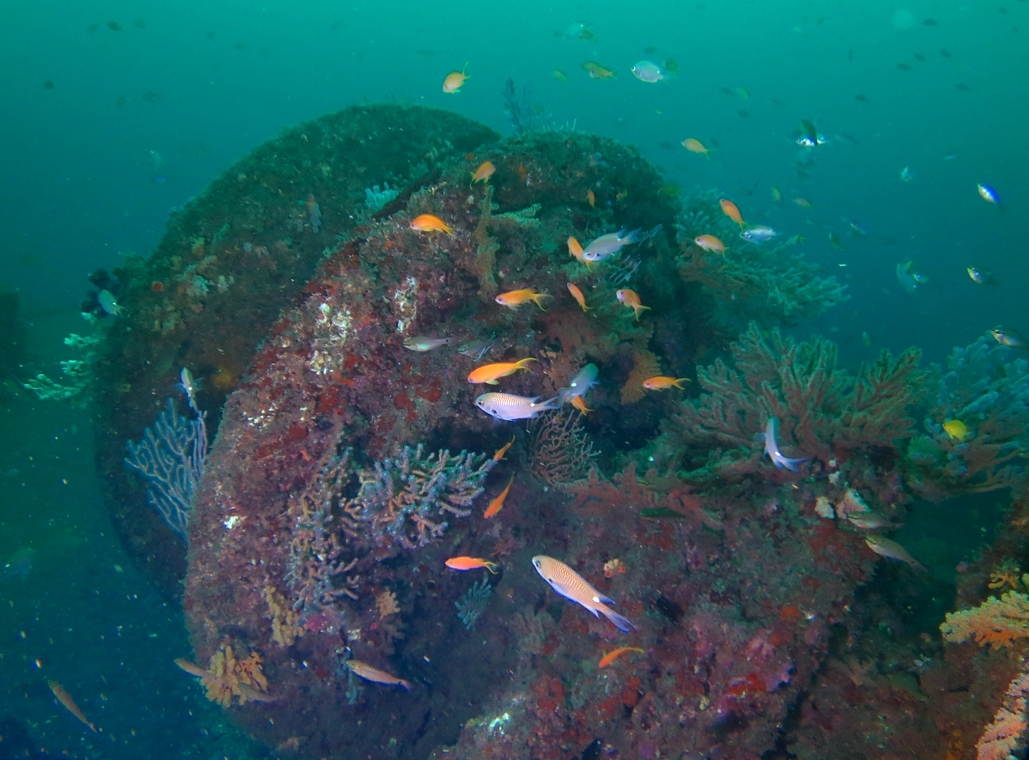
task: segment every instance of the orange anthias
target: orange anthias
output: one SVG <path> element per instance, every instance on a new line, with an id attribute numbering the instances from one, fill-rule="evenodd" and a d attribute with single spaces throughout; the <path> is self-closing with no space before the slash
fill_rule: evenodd
<path id="1" fill-rule="evenodd" d="M 587 192 L 587 201 L 592 209 L 595 207 L 595 200 L 596 200 L 594 191 L 590 188 Z"/>
<path id="2" fill-rule="evenodd" d="M 507 452 L 515 441 L 515 437 L 512 437 L 511 441 L 510 441 L 497 450 L 493 456 L 493 461 L 498 462 L 502 460 Z"/>
<path id="3" fill-rule="evenodd" d="M 567 242 L 570 255 L 576 258 L 579 262 L 584 264 L 589 271 L 591 262 L 583 257 L 584 250 L 580 242 L 574 237 L 568 237 Z"/>
<path id="4" fill-rule="evenodd" d="M 684 389 L 683 383 L 691 381 L 689 378 L 676 378 L 668 376 L 656 376 L 643 381 L 642 386 L 648 390 L 665 390 L 674 387 L 680 389 Z"/>
<path id="5" fill-rule="evenodd" d="M 622 655 L 631 652 L 645 653 L 644 649 L 637 647 L 620 647 L 610 652 L 602 657 L 598 664 L 598 668 L 604 668 L 608 666 L 616 659 Z"/>
<path id="6" fill-rule="evenodd" d="M 453 94 L 457 93 L 469 77 L 465 72 L 467 65 L 466 63 L 460 72 L 454 71 L 446 76 L 442 86 L 442 92 L 449 94 Z"/>
<path id="7" fill-rule="evenodd" d="M 443 232 L 447 234 L 452 234 L 453 229 L 437 216 L 429 214 L 422 214 L 411 221 L 410 229 L 421 232 Z"/>
<path id="8" fill-rule="evenodd" d="M 593 411 L 587 407 L 582 397 L 580 396 L 574 396 L 571 401 L 574 408 L 575 408 L 583 414 L 586 414 Z"/>
<path id="9" fill-rule="evenodd" d="M 567 286 L 570 293 L 585 313 L 591 309 L 586 304 L 585 297 L 580 288 L 572 283 L 568 283 Z"/>
<path id="10" fill-rule="evenodd" d="M 702 154 L 710 160 L 709 150 L 700 141 L 695 138 L 687 138 L 681 144 L 689 151 L 695 153 Z"/>
<path id="11" fill-rule="evenodd" d="M 643 306 L 639 296 L 634 290 L 628 289 L 621 289 L 615 292 L 618 301 L 624 305 L 633 309 L 635 314 L 636 321 L 639 321 L 639 315 L 641 311 L 650 309 L 651 307 Z"/>
<path id="12" fill-rule="evenodd" d="M 694 243 L 699 247 L 706 251 L 720 253 L 724 253 L 725 249 L 725 245 L 720 239 L 713 235 L 708 234 L 704 234 L 694 238 Z"/>
<path id="13" fill-rule="evenodd" d="M 506 487 L 490 504 L 484 513 L 483 517 L 488 519 L 496 515 L 502 508 L 510 490 L 513 482 L 513 475 L 512 475 Z"/>
<path id="14" fill-rule="evenodd" d="M 546 311 L 539 301 L 544 298 L 551 298 L 550 294 L 538 293 L 532 288 L 505 292 L 499 295 L 495 298 L 495 302 L 509 308 L 516 308 L 529 301 L 533 301 L 541 310 Z"/>
<path id="15" fill-rule="evenodd" d="M 742 228 L 747 225 L 742 218 L 740 211 L 735 203 L 727 199 L 721 199 L 719 202 L 723 213 L 735 222 Z"/>
<path id="16" fill-rule="evenodd" d="M 496 172 L 496 166 L 489 161 L 484 161 L 472 174 L 471 184 L 478 182 L 488 183 L 491 176 Z"/>
<path id="17" fill-rule="evenodd" d="M 447 559 L 444 564 L 451 569 L 461 571 L 466 571 L 476 569 L 485 568 L 496 575 L 498 564 L 484 559 L 465 556 L 460 556 Z"/>
<path id="18" fill-rule="evenodd" d="M 486 365 L 475 369 L 467 377 L 469 383 L 484 383 L 496 386 L 498 379 L 514 374 L 517 370 L 529 370 L 528 363 L 538 361 L 534 358 L 530 357 L 514 362 L 503 362 Z"/>

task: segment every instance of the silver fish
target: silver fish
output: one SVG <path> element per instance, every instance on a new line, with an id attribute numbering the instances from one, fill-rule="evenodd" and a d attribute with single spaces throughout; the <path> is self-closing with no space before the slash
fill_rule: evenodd
<path id="1" fill-rule="evenodd" d="M 624 246 L 638 241 L 639 228 L 627 233 L 624 228 L 617 232 L 604 235 L 597 238 L 589 243 L 584 250 L 582 255 L 583 259 L 590 261 L 600 261 L 618 253 Z"/>
<path id="2" fill-rule="evenodd" d="M 740 233 L 739 237 L 746 241 L 757 244 L 770 240 L 778 235 L 777 231 L 767 226 L 758 225 Z"/>
<path id="3" fill-rule="evenodd" d="M 552 410 L 559 408 L 561 404 L 560 396 L 541 402 L 541 396 L 533 397 L 527 397 L 504 393 L 485 393 L 476 398 L 475 403 L 480 409 L 491 416 L 504 421 L 510 421 L 535 418 L 540 412 Z"/>
<path id="4" fill-rule="evenodd" d="M 495 342 L 496 336 L 495 331 L 488 340 L 480 339 L 475 339 L 467 342 L 458 347 L 458 353 L 478 361 L 482 359 L 491 349 Z"/>
<path id="5" fill-rule="evenodd" d="M 432 338 L 424 336 L 415 336 L 406 339 L 403 344 L 405 348 L 413 351 L 422 352 L 428 352 L 453 342 L 451 338 Z"/>
<path id="6" fill-rule="evenodd" d="M 586 365 L 573 377 L 568 386 L 559 390 L 559 398 L 562 404 L 567 402 L 573 398 L 583 396 L 592 386 L 596 384 L 596 379 L 599 372 L 598 367 L 591 363 Z"/>
<path id="7" fill-rule="evenodd" d="M 768 421 L 764 435 L 765 441 L 765 451 L 778 469 L 785 468 L 795 472 L 799 472 L 799 465 L 806 461 L 806 458 L 792 459 L 786 457 L 780 450 L 777 441 L 777 435 L 779 422 L 776 417 L 770 417 Z"/>

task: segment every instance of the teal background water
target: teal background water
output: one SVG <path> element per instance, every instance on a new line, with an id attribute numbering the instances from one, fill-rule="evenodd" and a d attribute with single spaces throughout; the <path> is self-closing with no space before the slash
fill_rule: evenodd
<path id="1" fill-rule="evenodd" d="M 991 3 L 779 2 L 515 3 L 76 3 L 6 0 L 0 10 L 0 286 L 18 289 L 30 328 L 29 369 L 57 376 L 64 334 L 85 331 L 77 312 L 90 270 L 116 267 L 128 253 L 146 254 L 161 237 L 167 216 L 241 156 L 287 126 L 357 102 L 392 100 L 450 108 L 508 133 L 501 90 L 509 77 L 549 108 L 554 119 L 634 145 L 678 187 L 716 187 L 737 201 L 748 221 L 806 236 L 805 253 L 849 284 L 851 300 L 798 331 L 818 331 L 840 341 L 849 360 L 868 358 L 881 347 L 921 346 L 933 361 L 1001 322 L 1028 333 L 1026 230 L 1029 106 L 1029 3 L 1013 0 Z M 189 652 L 178 611 L 167 608 L 119 551 L 92 479 L 88 415 L 25 398 L 0 409 L 0 564 L 26 546 L 36 550 L 29 575 L 0 582 L 0 703 L 47 741 L 49 751 L 77 756 L 136 757 L 143 746 L 163 752 L 223 749 L 241 740 L 170 661 Z M 803 119 L 813 119 L 833 142 L 815 151 L 809 179 L 796 177 L 793 135 Z M 105 733 L 94 737 L 55 704 L 44 682 L 59 679 Z M 632 63 L 672 57 L 682 70 L 671 81 L 645 85 L 630 74 Z M 914 296 L 899 288 L 894 267 L 913 258 L 932 283 Z M 470 79 L 456 96 L 440 92 L 443 76 L 467 63 Z M 591 22 L 597 42 L 565 38 L 561 32 L 577 21 Z M 592 81 L 579 66 L 588 59 L 617 71 L 613 80 Z M 992 269 L 997 287 L 977 287 L 964 272 L 971 265 Z M 717 147 L 709 162 L 679 146 L 687 136 Z M 982 181 L 1000 192 L 1006 213 L 980 199 L 974 186 Z M 841 217 L 861 221 L 870 233 L 855 240 Z M 811 200 L 812 211 L 791 204 L 794 195 Z M 773 204 L 770 186 L 782 188 L 784 203 Z M 843 250 L 830 247 L 828 233 L 841 235 Z"/>

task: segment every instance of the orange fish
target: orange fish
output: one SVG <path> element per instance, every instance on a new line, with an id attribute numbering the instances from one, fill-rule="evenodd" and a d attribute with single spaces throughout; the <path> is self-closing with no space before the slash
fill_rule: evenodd
<path id="1" fill-rule="evenodd" d="M 674 387 L 681 389 L 685 389 L 682 383 L 691 381 L 689 378 L 676 378 L 668 376 L 656 376 L 643 381 L 642 386 L 648 390 L 665 390 Z"/>
<path id="2" fill-rule="evenodd" d="M 493 461 L 498 462 L 502 460 L 507 452 L 515 441 L 515 437 L 512 437 L 511 441 L 507 443 L 497 450 L 493 456 Z"/>
<path id="3" fill-rule="evenodd" d="M 442 86 L 442 92 L 449 94 L 454 94 L 459 92 L 464 83 L 469 76 L 465 74 L 467 63 L 460 72 L 454 71 L 446 76 Z"/>
<path id="4" fill-rule="evenodd" d="M 635 315 L 636 321 L 639 321 L 639 315 L 641 311 L 650 309 L 650 307 L 643 306 L 638 295 L 634 290 L 628 289 L 621 289 L 616 292 L 616 296 L 619 302 L 628 307 L 633 308 Z"/>
<path id="5" fill-rule="evenodd" d="M 702 154 L 710 160 L 709 151 L 700 141 L 694 138 L 686 138 L 681 144 L 689 151 L 695 153 Z"/>
<path id="6" fill-rule="evenodd" d="M 493 574 L 497 573 L 498 564 L 493 562 L 479 558 L 462 556 L 446 559 L 445 564 L 448 568 L 459 571 L 464 571 L 485 568 Z"/>
<path id="7" fill-rule="evenodd" d="M 473 383 L 483 383 L 496 385 L 499 378 L 505 377 L 513 374 L 519 370 L 529 370 L 528 363 L 538 360 L 530 357 L 514 362 L 505 362 L 489 364 L 475 369 L 468 375 L 468 382 Z"/>
<path id="8" fill-rule="evenodd" d="M 586 304 L 585 297 L 580 288 L 572 283 L 568 283 L 567 286 L 569 291 L 573 297 L 585 313 L 591 309 Z"/>
<path id="9" fill-rule="evenodd" d="M 533 301 L 541 310 L 546 311 L 540 302 L 541 298 L 551 298 L 550 294 L 538 293 L 531 288 L 506 292 L 496 296 L 495 301 L 499 304 L 511 308 L 516 308 L 528 301 Z"/>
<path id="10" fill-rule="evenodd" d="M 447 234 L 452 234 L 453 229 L 437 216 L 429 214 L 422 214 L 411 221 L 410 225 L 410 229 L 422 232 L 443 232 Z"/>
<path id="11" fill-rule="evenodd" d="M 733 202 L 727 199 L 721 199 L 719 202 L 723 213 L 739 225 L 741 228 L 746 226 L 744 221 L 738 208 Z"/>
<path id="12" fill-rule="evenodd" d="M 595 195 L 591 188 L 587 192 L 587 200 L 591 208 L 595 208 Z"/>
<path id="13" fill-rule="evenodd" d="M 573 396 L 571 402 L 573 406 L 579 411 L 584 414 L 586 414 L 592 411 L 591 409 L 587 408 L 585 402 L 581 396 Z"/>
<path id="14" fill-rule="evenodd" d="M 506 487 L 490 504 L 485 511 L 483 515 L 484 518 L 491 518 L 497 514 L 502 508 L 512 485 L 514 476 L 512 475 Z"/>
<path id="15" fill-rule="evenodd" d="M 591 262 L 583 257 L 584 250 L 579 241 L 574 237 L 569 237 L 567 243 L 570 255 L 571 255 L 586 266 L 589 271 Z"/>
<path id="16" fill-rule="evenodd" d="M 694 239 L 694 243 L 699 247 L 706 251 L 720 253 L 724 255 L 725 247 L 724 243 L 714 235 L 706 234 L 698 236 Z"/>
<path id="17" fill-rule="evenodd" d="M 353 673 L 363 679 L 373 682 L 391 686 L 398 685 L 410 692 L 411 687 L 410 683 L 361 661 L 352 659 L 346 661 L 345 664 Z"/>
<path id="18" fill-rule="evenodd" d="M 644 649 L 636 647 L 620 647 L 610 652 L 602 657 L 598 664 L 598 668 L 604 668 L 608 666 L 616 659 L 622 655 L 631 652 L 645 653 Z"/>
<path id="19" fill-rule="evenodd" d="M 63 706 L 84 724 L 90 728 L 93 732 L 97 732 L 95 725 L 90 722 L 65 689 L 57 682 L 53 680 L 49 680 L 48 685 L 54 695 Z"/>
<path id="20" fill-rule="evenodd" d="M 472 174 L 471 184 L 478 182 L 488 183 L 489 179 L 496 172 L 496 167 L 489 161 L 484 161 Z"/>

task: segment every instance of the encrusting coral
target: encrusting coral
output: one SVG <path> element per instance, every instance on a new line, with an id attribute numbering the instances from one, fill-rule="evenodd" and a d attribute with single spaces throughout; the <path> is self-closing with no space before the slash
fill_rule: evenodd
<path id="1" fill-rule="evenodd" d="M 725 474 L 731 469 L 746 470 L 763 449 L 754 442 L 772 416 L 780 420 L 779 445 L 793 455 L 829 462 L 832 458 L 841 459 L 862 448 L 889 447 L 914 433 L 914 422 L 906 410 L 919 399 L 926 374 L 917 369 L 920 351 L 910 348 L 894 360 L 886 350 L 871 366 L 863 365 L 855 377 L 837 367 L 837 346 L 819 337 L 799 343 L 775 330 L 765 339 L 755 322 L 749 328 L 731 348 L 733 368 L 721 360 L 696 372 L 702 396 L 685 402 L 666 430 L 684 443 L 687 449 L 709 454 L 706 468 Z"/>

